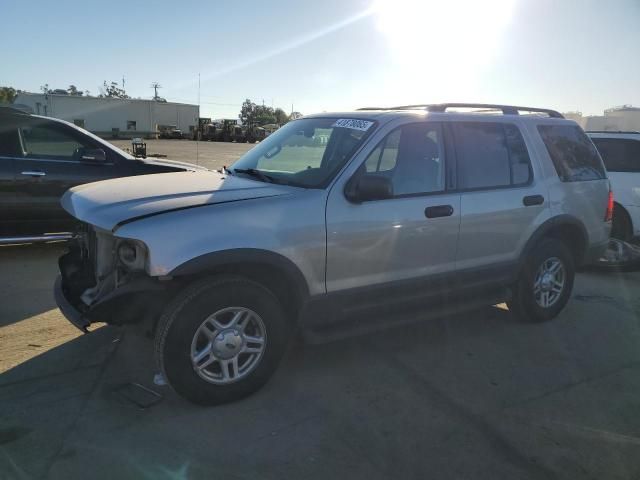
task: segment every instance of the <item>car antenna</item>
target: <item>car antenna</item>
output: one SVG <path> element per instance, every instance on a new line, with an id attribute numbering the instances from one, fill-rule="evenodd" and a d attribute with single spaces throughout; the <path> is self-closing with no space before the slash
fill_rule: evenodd
<path id="1" fill-rule="evenodd" d="M 199 118 L 201 106 L 200 103 L 201 103 L 200 96 L 200 73 L 198 73 L 198 117 L 196 120 L 196 127 L 197 125 L 196 134 L 196 165 L 200 166 L 199 165 L 199 138 L 200 116 Z"/>

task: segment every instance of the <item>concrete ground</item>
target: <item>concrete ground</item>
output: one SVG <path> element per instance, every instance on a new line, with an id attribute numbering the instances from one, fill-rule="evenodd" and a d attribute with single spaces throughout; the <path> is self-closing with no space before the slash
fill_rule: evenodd
<path id="1" fill-rule="evenodd" d="M 535 325 L 517 323 L 506 310 L 490 307 L 462 315 L 319 346 L 294 345 L 271 382 L 254 396 L 234 404 L 209 408 L 195 407 L 175 395 L 168 387 L 155 386 L 151 344 L 138 330 L 103 327 L 85 336 L 74 330 L 55 308 L 50 290 L 61 246 L 0 247 L 0 444 L 0 479 L 145 478 L 153 479 L 246 478 L 316 478 L 387 479 L 391 478 L 640 479 L 640 273 L 583 273 L 578 276 L 572 300 L 556 322 Z M 144 409 L 133 402 L 149 405 L 156 397 L 130 384 L 136 382 L 162 395 L 159 402 Z"/>
<path id="2" fill-rule="evenodd" d="M 208 142 L 201 141 L 199 142 L 183 139 L 185 140 L 144 140 L 147 144 L 147 154 L 159 154 L 166 155 L 168 159 L 181 161 L 200 165 L 212 169 L 219 169 L 223 166 L 229 166 L 243 154 L 256 144 L 244 143 Z M 111 143 L 124 150 L 132 150 L 130 140 L 112 140 Z"/>

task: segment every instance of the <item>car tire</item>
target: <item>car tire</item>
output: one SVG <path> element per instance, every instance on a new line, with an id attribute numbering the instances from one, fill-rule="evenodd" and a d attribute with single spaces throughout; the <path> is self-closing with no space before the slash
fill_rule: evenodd
<path id="1" fill-rule="evenodd" d="M 507 303 L 509 310 L 519 319 L 530 322 L 541 322 L 551 320 L 556 317 L 565 306 L 569 299 L 572 291 L 575 274 L 575 266 L 573 257 L 565 244 L 558 240 L 549 238 L 544 240 L 532 250 L 525 260 L 511 298 Z"/>
<path id="2" fill-rule="evenodd" d="M 612 224 L 611 237 L 627 242 L 632 239 L 632 226 L 630 218 L 626 210 L 619 205 L 615 205 L 613 213 L 613 219 Z"/>
<path id="3" fill-rule="evenodd" d="M 216 405 L 238 400 L 255 392 L 267 382 L 277 367 L 287 345 L 291 329 L 279 301 L 267 288 L 256 282 L 240 277 L 225 276 L 204 279 L 188 286 L 178 294 L 166 308 L 158 324 L 155 337 L 155 351 L 156 361 L 167 382 L 178 394 L 194 403 L 202 405 Z"/>

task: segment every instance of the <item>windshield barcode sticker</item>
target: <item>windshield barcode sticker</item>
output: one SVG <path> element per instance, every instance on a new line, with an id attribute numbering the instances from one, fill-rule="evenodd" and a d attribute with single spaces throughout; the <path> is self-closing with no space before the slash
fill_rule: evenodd
<path id="1" fill-rule="evenodd" d="M 355 119 L 338 119 L 331 127 L 337 127 L 353 129 L 362 131 L 366 131 L 372 126 L 374 122 L 370 121 Z"/>

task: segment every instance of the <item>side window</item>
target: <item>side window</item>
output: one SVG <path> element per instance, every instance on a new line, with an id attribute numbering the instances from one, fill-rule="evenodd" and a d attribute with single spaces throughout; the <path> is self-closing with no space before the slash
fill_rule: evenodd
<path id="1" fill-rule="evenodd" d="M 15 122 L 10 117 L 6 118 L 0 117 L 0 156 L 15 157 L 22 157 L 22 151 L 18 134 L 18 129 Z"/>
<path id="2" fill-rule="evenodd" d="M 595 138 L 592 139 L 600 154 L 607 170 L 613 172 L 640 172 L 640 141 L 628 139 Z"/>
<path id="3" fill-rule="evenodd" d="M 515 125 L 509 124 L 503 124 L 507 146 L 509 151 L 511 172 L 511 184 L 515 186 L 528 184 L 532 178 L 532 170 L 531 163 L 528 151 L 520 130 Z"/>
<path id="4" fill-rule="evenodd" d="M 532 176 L 532 172 L 529 154 L 520 131 L 516 126 L 511 124 L 479 122 L 462 122 L 453 124 L 456 148 L 458 189 L 484 189 L 528 184 Z"/>
<path id="5" fill-rule="evenodd" d="M 560 179 L 565 182 L 596 180 L 606 178 L 605 170 L 596 148 L 580 127 L 571 125 L 539 125 L 538 130 L 543 140 Z"/>
<path id="6" fill-rule="evenodd" d="M 401 129 L 396 129 L 385 137 L 385 138 L 368 157 L 365 163 L 367 173 L 383 172 L 391 170 L 395 167 L 398 153 L 398 149 L 401 133 Z"/>
<path id="7" fill-rule="evenodd" d="M 445 171 L 444 166 L 444 152 L 441 125 L 434 123 L 417 123 L 400 127 L 388 134 L 368 156 L 364 164 L 367 173 L 377 175 L 387 176 L 392 181 L 394 196 L 439 192 L 444 190 Z"/>
<path id="8" fill-rule="evenodd" d="M 26 156 L 35 158 L 73 160 L 77 157 L 76 150 L 86 146 L 80 142 L 70 134 L 55 126 L 44 124 L 33 124 L 35 125 L 25 126 L 20 128 L 20 132 Z"/>

